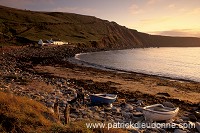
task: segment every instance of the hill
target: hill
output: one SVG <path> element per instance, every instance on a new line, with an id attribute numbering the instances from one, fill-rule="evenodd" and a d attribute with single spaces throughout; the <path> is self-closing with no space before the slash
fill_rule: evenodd
<path id="1" fill-rule="evenodd" d="M 36 43 L 40 39 L 46 40 L 51 38 L 56 39 L 61 39 L 61 40 L 73 43 L 79 43 L 79 45 L 100 48 L 116 48 L 149 47 L 153 46 L 157 47 L 186 46 L 200 46 L 200 38 L 184 37 L 173 37 L 163 36 L 151 35 L 144 33 L 138 32 L 137 30 L 129 29 L 114 22 L 110 22 L 106 20 L 102 20 L 98 18 L 91 16 L 87 16 L 70 13 L 52 12 L 39 12 L 26 10 L 22 10 L 0 6 L 0 41 L 1 45 L 6 44 L 19 44 Z"/>

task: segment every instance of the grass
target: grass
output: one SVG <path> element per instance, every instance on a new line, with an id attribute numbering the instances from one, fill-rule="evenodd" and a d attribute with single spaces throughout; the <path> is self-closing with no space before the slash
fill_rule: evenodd
<path id="1" fill-rule="evenodd" d="M 21 97 L 13 96 L 13 94 L 3 93 L 5 92 L 0 92 L 0 120 L 1 130 L 7 132 L 15 131 L 18 132 L 31 132 L 47 130 L 52 126 L 53 121 L 57 121 L 56 120 L 53 114 L 49 113 L 48 109 L 46 107 L 39 103 L 33 100 L 23 97 Z"/>
<path id="2" fill-rule="evenodd" d="M 41 104 L 33 100 L 29 99 L 25 97 L 14 96 L 14 95 L 10 93 L 0 92 L 0 132 L 4 133 L 9 132 L 22 132 L 20 133 L 31 132 L 33 133 L 38 132 L 46 132 L 67 133 L 65 132 L 72 133 L 78 133 L 76 132 L 83 133 L 127 133 L 127 131 L 126 130 L 118 129 L 109 129 L 111 130 L 103 129 L 88 129 L 85 124 L 85 123 L 90 121 L 80 121 L 72 122 L 68 125 L 64 125 L 59 122 L 54 115 L 55 114 L 49 113 L 49 112 L 48 108 Z"/>
<path id="3" fill-rule="evenodd" d="M 6 43 L 17 44 L 37 43 L 39 39 L 47 40 L 52 38 L 55 39 L 60 39 L 63 41 L 73 43 L 82 43 L 86 44 L 86 46 L 90 45 L 90 41 L 93 40 L 100 42 L 98 46 L 101 48 L 103 47 L 106 48 L 110 47 L 114 48 L 141 47 L 173 47 L 188 46 L 192 47 L 196 46 L 200 46 L 200 38 L 172 37 L 152 35 L 147 34 L 139 32 L 135 30 L 129 29 L 123 26 L 118 25 L 117 23 L 104 20 L 91 16 L 87 16 L 70 13 L 52 12 L 39 12 L 24 10 L 22 10 L 0 6 L 0 32 L 3 36 L 0 38 L 0 42 Z"/>
<path id="4" fill-rule="evenodd" d="M 102 36 L 104 33 L 105 35 L 106 28 L 104 25 L 104 21 L 101 20 L 94 17 L 92 17 L 80 15 L 69 13 L 58 13 L 36 12 L 23 10 L 19 10 L 11 8 L 0 6 L 0 10 L 1 12 L 0 16 L 1 20 L 0 21 L 2 26 L 1 27 L 1 31 L 4 35 L 8 35 L 10 36 L 9 41 L 14 41 L 16 40 L 12 40 L 16 37 L 21 37 L 31 41 L 37 41 L 40 39 L 46 40 L 51 38 L 60 39 L 64 41 L 75 42 L 81 42 L 90 41 L 91 39 L 95 40 L 99 40 Z M 96 30 L 97 25 L 94 23 L 98 23 L 98 30 Z M 93 35 L 91 34 L 89 33 L 93 33 Z"/>

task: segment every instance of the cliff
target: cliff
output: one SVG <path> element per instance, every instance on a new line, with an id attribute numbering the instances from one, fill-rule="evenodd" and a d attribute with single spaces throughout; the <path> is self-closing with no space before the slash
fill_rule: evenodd
<path id="1" fill-rule="evenodd" d="M 8 44 L 19 44 L 36 43 L 40 39 L 44 40 L 53 38 L 54 39 L 61 39 L 61 40 L 73 43 L 77 43 L 81 46 L 89 47 L 104 48 L 121 48 L 144 47 L 150 47 L 155 46 L 155 47 L 192 46 L 200 46 L 200 38 L 184 37 L 175 37 L 161 36 L 151 35 L 144 33 L 138 32 L 137 30 L 129 29 L 114 22 L 110 22 L 106 20 L 102 20 L 98 18 L 91 16 L 87 16 L 70 13 L 52 12 L 38 12 L 26 10 L 22 10 L 0 6 L 0 41 L 1 45 Z"/>

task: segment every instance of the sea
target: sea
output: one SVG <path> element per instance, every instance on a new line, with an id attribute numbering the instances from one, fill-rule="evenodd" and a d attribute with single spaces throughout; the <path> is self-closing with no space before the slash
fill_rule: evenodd
<path id="1" fill-rule="evenodd" d="M 104 69 L 104 68 L 113 70 L 117 70 L 127 72 L 133 72 L 159 76 L 166 77 L 174 79 L 179 79 L 193 81 L 200 82 L 200 47 L 164 47 L 160 48 L 141 48 L 122 50 L 104 51 L 100 52 L 82 53 L 76 55 L 75 58 L 77 60 L 87 64 L 88 65 Z"/>

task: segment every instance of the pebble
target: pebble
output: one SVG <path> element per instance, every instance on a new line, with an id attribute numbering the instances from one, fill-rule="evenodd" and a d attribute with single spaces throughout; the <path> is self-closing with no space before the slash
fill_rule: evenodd
<path id="1" fill-rule="evenodd" d="M 131 99 L 127 100 L 127 102 L 135 102 L 137 100 L 135 99 Z"/>
<path id="2" fill-rule="evenodd" d="M 188 133 L 185 131 L 180 129 L 176 129 L 175 128 L 174 133 Z"/>
<path id="3" fill-rule="evenodd" d="M 112 106 L 91 106 L 87 104 L 89 106 L 84 106 L 80 104 L 75 103 L 73 107 L 71 107 L 70 112 L 70 117 L 71 121 L 84 120 L 106 121 L 107 122 L 118 122 L 122 123 L 131 121 L 135 123 L 140 122 L 144 122 L 144 117 L 142 111 L 143 110 L 141 106 L 144 105 L 144 101 L 140 100 L 133 99 L 129 99 L 126 103 L 119 104 L 119 103 L 112 104 Z M 45 92 L 41 90 L 38 90 L 34 88 L 26 88 L 18 84 L 14 86 L 8 85 L 0 85 L 0 90 L 8 90 L 18 95 L 23 96 L 28 96 L 34 99 L 39 101 L 44 104 L 48 107 L 49 112 L 54 113 L 53 107 L 56 100 L 60 101 L 59 102 L 60 114 L 63 121 L 64 117 L 63 112 L 68 100 L 69 101 L 75 97 L 79 88 L 79 87 L 73 85 L 73 83 L 66 79 L 60 78 L 45 78 L 45 79 L 40 76 L 33 76 L 28 73 L 24 73 L 28 78 L 30 77 L 37 80 L 42 80 L 49 84 L 56 86 L 54 89 L 51 89 L 50 93 Z M 191 124 L 192 123 L 196 125 L 196 130 L 200 132 L 200 123 L 196 121 L 199 119 L 199 112 L 196 107 L 194 115 L 192 114 L 179 117 L 174 122 L 178 125 L 179 129 L 175 129 L 173 133 L 184 133 L 187 131 L 180 127 L 181 123 L 187 122 Z M 130 129 L 129 132 L 135 133 L 146 132 L 144 133 L 159 132 L 163 133 L 167 132 L 166 129 Z M 90 92 L 84 91 L 86 98 L 85 97 L 86 103 L 90 103 L 90 95 L 89 97 Z M 174 107 L 173 103 L 168 102 L 164 102 L 163 105 L 167 107 Z M 20 75 L 19 71 L 16 75 Z"/>
<path id="4" fill-rule="evenodd" d="M 141 106 L 142 104 L 143 106 L 143 101 L 141 100 L 139 100 L 135 103 Z"/>
<path id="5" fill-rule="evenodd" d="M 143 113 L 141 112 L 135 112 L 131 113 L 134 114 L 132 115 L 138 117 L 143 116 Z"/>
<path id="6" fill-rule="evenodd" d="M 196 122 L 197 120 L 197 119 L 195 115 L 189 115 L 189 119 L 193 122 Z"/>
<path id="7" fill-rule="evenodd" d="M 135 110 L 139 112 L 142 112 L 143 108 L 141 107 L 136 107 Z"/>
<path id="8" fill-rule="evenodd" d="M 126 111 L 132 111 L 133 110 L 133 106 L 129 104 L 125 103 L 122 103 L 121 106 L 122 109 Z"/>
<path id="9" fill-rule="evenodd" d="M 195 125 L 196 129 L 200 132 L 200 122 L 196 122 Z"/>
<path id="10" fill-rule="evenodd" d="M 163 102 L 163 104 L 162 102 L 163 106 L 172 108 L 176 107 L 170 102 Z"/>
<path id="11" fill-rule="evenodd" d="M 200 118 L 200 111 L 195 111 L 195 115 L 199 120 Z"/>
<path id="12" fill-rule="evenodd" d="M 127 130 L 131 133 L 139 133 L 141 132 L 137 129 L 135 128 L 131 128 L 133 129 Z"/>

